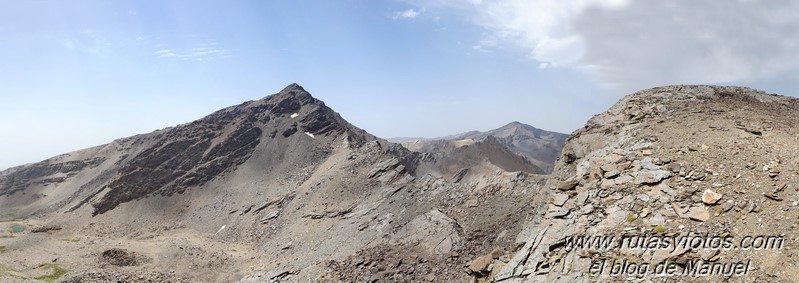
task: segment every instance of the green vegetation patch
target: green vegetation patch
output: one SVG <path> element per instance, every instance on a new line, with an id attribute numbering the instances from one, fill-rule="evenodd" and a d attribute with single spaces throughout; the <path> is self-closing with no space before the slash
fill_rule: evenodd
<path id="1" fill-rule="evenodd" d="M 0 264 L 0 278 L 7 277 L 9 277 L 21 279 L 25 279 L 26 278 L 20 275 L 14 270 L 6 265 Z M 3 281 L 5 280 L 0 280 Z"/>
<path id="2" fill-rule="evenodd" d="M 4 253 L 6 250 L 6 246 L 0 246 L 0 254 Z"/>
<path id="3" fill-rule="evenodd" d="M 68 273 L 67 269 L 63 268 L 58 265 L 50 263 L 46 263 L 41 265 L 40 268 L 49 269 L 51 269 L 51 273 L 48 275 L 40 276 L 33 279 L 49 282 L 51 283 L 56 281 Z"/>

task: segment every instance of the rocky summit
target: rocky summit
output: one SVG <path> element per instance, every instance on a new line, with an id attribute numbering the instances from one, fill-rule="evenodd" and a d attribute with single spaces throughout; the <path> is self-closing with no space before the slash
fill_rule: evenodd
<path id="1" fill-rule="evenodd" d="M 510 257 L 473 261 L 487 267 L 474 278 L 482 282 L 794 282 L 798 279 L 796 221 L 799 216 L 797 177 L 799 173 L 797 118 L 799 100 L 746 88 L 710 86 L 669 86 L 645 90 L 629 95 L 605 112 L 595 116 L 569 138 L 551 176 L 536 198 L 548 202 L 531 208 L 537 216 L 526 224 L 516 240 L 519 246 Z"/>
<path id="2" fill-rule="evenodd" d="M 441 139 L 392 143 L 358 129 L 298 85 L 292 84 L 274 95 L 221 110 L 194 122 L 120 140 L 0 172 L 0 281 L 9 282 L 331 282 L 794 282 L 799 280 L 795 230 L 799 216 L 797 112 L 799 100 L 746 88 L 711 86 L 667 86 L 640 91 L 626 97 L 567 138 L 515 122 L 491 132 L 472 132 Z"/>

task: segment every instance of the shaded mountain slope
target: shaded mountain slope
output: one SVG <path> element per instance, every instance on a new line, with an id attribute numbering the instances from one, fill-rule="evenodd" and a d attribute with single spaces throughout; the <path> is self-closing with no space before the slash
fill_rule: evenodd
<path id="1" fill-rule="evenodd" d="M 432 152 L 443 143 L 440 140 L 464 143 L 470 140 L 475 141 L 481 141 L 489 137 L 494 137 L 499 143 L 507 148 L 515 154 L 525 158 L 530 163 L 534 165 L 538 168 L 537 173 L 548 173 L 552 171 L 553 166 L 560 153 L 566 138 L 570 135 L 542 130 L 519 122 L 512 122 L 502 127 L 492 130 L 484 132 L 474 131 L 433 139 L 396 138 L 391 141 L 401 142 L 405 146 L 413 151 L 422 152 Z"/>
<path id="2" fill-rule="evenodd" d="M 425 142 L 421 157 L 420 167 L 427 171 L 447 177 L 454 181 L 458 181 L 464 178 L 469 179 L 478 179 L 483 177 L 487 174 L 491 174 L 498 169 L 507 172 L 522 172 L 534 174 L 544 174 L 543 170 L 534 165 L 524 158 L 513 153 L 496 139 L 492 135 L 480 141 L 476 142 L 470 139 L 453 141 L 447 140 L 441 140 Z"/>

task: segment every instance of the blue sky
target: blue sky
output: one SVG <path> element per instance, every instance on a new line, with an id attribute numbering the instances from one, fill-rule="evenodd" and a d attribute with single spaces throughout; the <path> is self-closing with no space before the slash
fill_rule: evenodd
<path id="1" fill-rule="evenodd" d="M 799 59 L 794 54 L 799 31 L 796 16 L 781 11 L 795 10 L 769 2 L 751 1 L 674 1 L 667 5 L 654 1 L 593 0 L 579 1 L 525 0 L 271 1 L 22 1 L 0 0 L 0 128 L 4 133 L 0 143 L 0 168 L 34 162 L 62 153 L 109 142 L 114 139 L 188 122 L 224 107 L 267 96 L 296 81 L 352 123 L 380 137 L 411 136 L 435 137 L 472 130 L 488 130 L 516 120 L 544 129 L 568 133 L 582 126 L 589 117 L 603 111 L 624 95 L 638 89 L 673 83 L 706 83 L 747 85 L 792 96 Z"/>

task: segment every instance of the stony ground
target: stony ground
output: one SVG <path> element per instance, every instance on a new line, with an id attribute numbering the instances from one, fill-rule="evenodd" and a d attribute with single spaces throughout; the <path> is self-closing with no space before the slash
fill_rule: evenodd
<path id="1" fill-rule="evenodd" d="M 541 218 L 529 224 L 519 240 L 525 244 L 511 259 L 494 261 L 482 267 L 491 273 L 480 280 L 504 282 L 591 282 L 596 281 L 693 282 L 794 282 L 799 280 L 797 253 L 799 237 L 794 233 L 799 217 L 799 188 L 796 181 L 799 168 L 797 131 L 799 103 L 796 99 L 771 95 L 745 88 L 676 86 L 643 91 L 627 97 L 608 111 L 595 117 L 569 140 L 548 184 L 549 206 L 540 210 Z M 731 239 L 732 249 L 722 249 L 712 245 L 683 249 L 633 248 L 601 249 L 569 246 L 565 240 L 575 235 L 615 235 L 672 237 L 699 235 L 704 238 L 718 237 Z M 627 261 L 652 266 L 674 263 L 678 273 L 697 260 L 709 263 L 752 263 L 748 274 L 740 276 L 715 275 L 707 276 L 681 275 L 666 276 L 620 275 L 591 271 L 592 263 Z M 746 236 L 784 236 L 783 247 L 757 251 L 741 249 L 738 245 Z"/>

